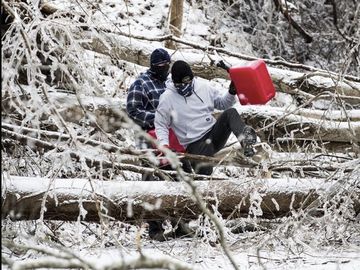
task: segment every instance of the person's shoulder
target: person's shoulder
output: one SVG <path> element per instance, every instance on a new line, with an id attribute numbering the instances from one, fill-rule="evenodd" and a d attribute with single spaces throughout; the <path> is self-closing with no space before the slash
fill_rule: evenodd
<path id="1" fill-rule="evenodd" d="M 195 82 L 203 84 L 207 84 L 208 82 L 209 81 L 203 78 L 199 77 L 196 77 L 198 76 L 194 77 Z"/>
<path id="2" fill-rule="evenodd" d="M 131 85 L 130 88 L 132 88 L 146 85 L 147 82 L 151 81 L 151 79 L 148 73 L 146 72 L 144 72 L 140 74 Z"/>
<path id="3" fill-rule="evenodd" d="M 145 81 L 148 80 L 152 80 L 150 75 L 149 70 L 145 70 L 147 71 L 141 73 L 138 78 Z"/>
<path id="4" fill-rule="evenodd" d="M 198 77 L 196 77 L 194 78 L 195 82 L 194 84 L 195 90 L 205 90 L 212 87 L 211 86 L 211 85 L 208 80 Z"/>
<path id="5" fill-rule="evenodd" d="M 160 98 L 167 99 L 173 97 L 175 93 L 171 90 L 167 88 L 165 88 L 165 90 L 161 96 L 160 97 Z"/>
<path id="6" fill-rule="evenodd" d="M 199 77 L 194 77 L 195 83 L 196 84 L 200 86 L 210 86 L 210 85 L 209 81 L 203 78 Z"/>
<path id="7" fill-rule="evenodd" d="M 167 87 L 166 87 L 164 92 L 162 93 L 160 97 L 160 101 L 168 103 L 174 100 L 175 98 L 176 100 L 176 93 L 171 89 L 170 89 L 168 84 L 167 83 Z"/>
<path id="8" fill-rule="evenodd" d="M 135 82 L 140 82 L 142 83 L 147 81 L 152 80 L 150 74 L 149 75 L 149 70 L 144 71 L 146 72 L 141 72 L 136 79 Z"/>

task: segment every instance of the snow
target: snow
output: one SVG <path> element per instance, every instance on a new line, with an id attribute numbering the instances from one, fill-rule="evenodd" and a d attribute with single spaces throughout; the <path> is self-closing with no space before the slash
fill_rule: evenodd
<path id="1" fill-rule="evenodd" d="M 257 266 L 261 261 L 267 269 L 292 269 L 301 270 L 305 269 L 324 270 L 331 270 L 346 269 L 357 270 L 360 261 L 353 263 L 354 258 L 360 259 L 356 252 L 348 253 L 344 256 L 337 256 L 337 254 L 320 253 L 316 256 L 303 256 L 299 258 L 298 256 L 292 256 L 281 251 L 275 256 L 266 252 L 261 252 L 258 255 L 256 250 L 251 250 L 250 248 L 248 255 L 242 254 L 235 257 L 236 262 L 241 266 L 241 269 L 264 269 L 260 266 Z M 214 269 L 214 263 L 217 262 L 218 266 L 216 269 L 232 269 L 232 267 L 224 256 L 219 252 L 212 252 L 207 256 L 201 256 L 194 254 L 193 262 L 188 261 L 194 265 L 194 269 Z M 115 250 L 111 250 L 96 260 L 99 262 L 106 262 L 113 258 L 121 257 L 123 254 Z M 159 249 L 160 251 L 166 247 L 158 247 L 158 249 L 148 250 L 145 255 L 155 258 L 159 256 Z M 137 257 L 135 253 L 126 254 L 126 257 L 131 258 Z M 185 251 L 177 250 L 174 252 L 179 253 L 179 256 L 184 256 Z M 189 249 L 192 243 L 184 243 Z M 280 264 L 285 266 L 285 268 L 281 268 Z M 169 245 L 173 245 L 175 243 L 170 242 Z M 260 259 L 258 258 L 260 254 Z"/>
<path id="2" fill-rule="evenodd" d="M 92 224 L 85 225 L 66 223 L 60 226 L 64 228 L 60 236 L 62 240 L 73 244 L 73 237 L 67 238 L 67 233 L 71 234 L 77 230 L 79 239 L 75 247 L 76 253 L 101 268 L 114 263 L 124 256 L 125 261 L 136 260 L 139 255 L 134 249 L 134 242 L 136 235 L 141 234 L 142 252 L 153 259 L 160 258 L 165 254 L 192 265 L 194 269 L 231 269 L 228 259 L 223 254 L 219 244 L 212 248 L 206 244 L 206 239 L 196 238 L 173 239 L 164 243 L 147 240 L 146 230 L 129 226 L 130 231 L 120 237 L 124 247 L 119 250 L 110 247 L 104 248 L 94 248 L 98 245 L 95 237 L 86 230 L 92 227 L 91 231 L 95 231 L 98 225 Z M 345 250 L 327 249 L 316 249 L 308 245 L 302 246 L 300 250 L 292 250 L 292 254 L 287 250 L 286 245 L 299 245 L 298 241 L 304 241 L 302 233 L 284 241 L 290 241 L 284 246 L 268 235 L 269 239 L 263 239 L 263 235 L 260 231 L 245 233 L 239 236 L 229 234 L 228 239 L 235 261 L 244 269 L 262 269 L 262 265 L 269 269 L 309 269 L 309 267 L 320 269 L 356 269 L 360 261 L 360 257 L 356 246 L 350 247 Z M 91 195 L 93 186 L 98 194 L 118 201 L 126 194 L 127 198 L 136 198 L 138 194 L 145 191 L 156 197 L 162 194 L 178 195 L 187 195 L 186 189 L 179 189 L 179 185 L 169 182 L 163 182 L 163 189 L 151 182 L 143 182 L 141 186 L 137 185 L 137 190 L 131 181 L 120 182 L 108 181 L 92 181 L 92 187 L 89 181 L 85 179 L 53 179 L 20 177 L 7 175 L 2 180 L 2 190 L 10 190 L 14 191 L 21 190 L 33 193 L 50 189 L 49 196 L 53 190 L 60 194 L 74 194 Z M 270 190 L 279 192 L 306 191 L 316 190 L 324 192 L 329 189 L 336 189 L 339 184 L 315 178 L 311 179 L 282 178 L 284 179 L 260 179 L 250 185 L 259 187 L 259 192 L 250 193 L 253 198 L 253 216 L 261 216 L 260 207 L 255 205 L 263 200 L 259 193 Z M 236 180 L 229 180 L 239 185 L 239 188 L 246 188 L 249 184 L 250 179 Z M 206 189 L 218 183 L 214 182 L 197 182 L 199 190 Z M 155 205 L 146 205 L 143 207 L 157 208 L 162 201 L 158 201 Z M 33 179 L 37 182 L 37 187 L 29 184 Z M 113 243 L 114 239 L 107 237 L 109 243 Z M 136 204 L 136 199 L 127 202 Z M 300 226 L 299 231 L 307 230 Z M 284 226 L 279 222 L 279 229 Z M 43 242 L 40 237 L 37 241 Z M 172 251 L 167 251 L 170 246 Z M 251 247 L 251 243 L 257 244 Z M 275 241 L 274 246 L 270 243 Z M 261 242 L 267 243 L 262 246 Z M 272 200 L 276 206 L 276 201 Z M 122 229 L 117 232 L 121 233 Z"/>
<path id="3" fill-rule="evenodd" d="M 47 190 L 55 191 L 59 194 L 69 194 L 78 195 L 79 193 L 85 195 L 91 195 L 94 189 L 99 194 L 105 197 L 113 199 L 120 198 L 126 194 L 129 198 L 135 198 L 142 194 L 146 193 L 150 196 L 159 196 L 163 195 L 176 196 L 188 196 L 188 191 L 185 185 L 180 187 L 171 182 L 164 182 L 160 185 L 154 185 L 154 182 L 142 182 L 140 187 L 138 183 L 130 181 L 102 181 L 82 179 L 53 179 L 34 177 L 22 177 L 9 175 L 5 174 L 2 180 L 3 188 L 12 192 L 21 191 L 27 193 L 41 193 Z M 337 182 L 326 181 L 322 179 L 314 178 L 308 178 L 304 179 L 296 178 L 270 178 L 254 180 L 253 178 L 245 178 L 241 180 L 232 179 L 228 180 L 242 188 L 246 188 L 251 182 L 253 186 L 257 186 L 261 192 L 268 192 L 291 193 L 296 191 L 301 192 L 307 192 L 313 190 L 321 191 L 330 189 L 333 185 L 337 186 Z M 196 183 L 199 191 L 210 189 L 214 185 L 218 185 L 217 181 L 200 181 Z M 36 182 L 37 186 L 32 185 Z"/>
<path id="4" fill-rule="evenodd" d="M 192 238 L 175 239 L 164 242 L 146 241 L 144 230 L 111 225 L 115 235 L 121 240 L 121 246 L 117 246 L 110 235 L 103 235 L 103 247 L 99 247 L 99 241 L 95 235 L 101 232 L 100 227 L 90 224 L 86 226 L 80 224 L 76 225 L 68 223 L 59 224 L 61 229 L 57 237 L 66 245 L 72 243 L 72 249 L 75 254 L 101 269 L 106 266 L 112 265 L 124 259 L 128 262 L 136 259 L 140 255 L 136 252 L 135 235 L 139 234 L 143 236 L 141 243 L 144 255 L 154 259 L 170 256 L 170 258 L 191 265 L 193 269 L 233 269 L 218 244 L 211 248 L 199 238 L 191 239 Z M 332 270 L 357 270 L 360 264 L 359 248 L 355 246 L 346 250 L 339 248 L 330 250 L 323 248 L 316 250 L 305 246 L 300 251 L 292 240 L 286 240 L 281 244 L 257 249 L 256 245 L 264 239 L 262 233 L 254 233 L 250 236 L 234 239 L 229 243 L 235 260 L 242 269 L 255 270 L 267 268 L 271 270 L 282 269 L 306 270 L 311 269 Z M 43 242 L 49 228 L 36 226 L 37 235 L 36 242 Z M 25 235 L 29 238 L 28 232 L 24 231 L 24 224 L 16 224 L 18 236 Z M 38 255 L 29 253 L 21 255 L 24 259 L 31 259 Z M 289 252 L 285 246 L 292 246 L 293 250 Z M 78 229 L 78 235 L 73 233 Z M 74 238 L 78 239 L 74 245 Z M 3 249 L 4 254 L 8 251 Z"/>

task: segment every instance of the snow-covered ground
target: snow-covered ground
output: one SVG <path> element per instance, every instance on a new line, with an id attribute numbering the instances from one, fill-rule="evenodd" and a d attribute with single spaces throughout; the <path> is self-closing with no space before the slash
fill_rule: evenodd
<path id="1" fill-rule="evenodd" d="M 49 252 L 53 250 L 69 248 L 69 252 L 87 261 L 101 269 L 106 266 L 114 264 L 122 259 L 131 260 L 138 257 L 139 245 L 144 254 L 152 258 L 160 258 L 165 255 L 173 259 L 185 262 L 195 269 L 232 269 L 231 264 L 218 243 L 210 245 L 207 238 L 198 237 L 171 239 L 165 242 L 160 242 L 149 239 L 145 227 L 136 226 L 117 222 L 111 222 L 106 229 L 98 224 L 74 222 L 12 222 L 5 220 L 3 224 L 3 238 L 10 238 L 15 242 L 20 242 L 29 246 L 41 246 L 47 248 Z M 228 244 L 233 257 L 240 269 L 277 269 L 356 270 L 360 267 L 359 241 L 346 245 L 346 248 L 338 242 L 331 243 L 325 243 L 314 248 L 303 241 L 307 233 L 303 228 L 299 228 L 299 232 L 292 235 L 286 240 L 277 230 L 285 220 L 278 220 L 272 231 L 259 231 L 236 234 L 227 233 Z M 56 257 L 40 255 L 34 251 L 19 251 L 15 254 L 3 247 L 2 252 L 3 256 L 9 256 L 20 261 Z M 359 233 L 355 228 L 353 233 Z M 359 235 L 353 237 L 359 239 Z"/>

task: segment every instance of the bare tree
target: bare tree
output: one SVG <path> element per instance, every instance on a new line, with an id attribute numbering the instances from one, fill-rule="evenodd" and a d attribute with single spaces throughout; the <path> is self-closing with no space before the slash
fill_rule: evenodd
<path id="1" fill-rule="evenodd" d="M 170 33 L 177 37 L 180 37 L 182 32 L 183 9 L 184 1 L 184 0 L 171 0 L 170 8 L 169 13 L 169 25 Z M 176 45 L 177 44 L 170 40 L 165 43 L 165 47 L 172 49 L 176 49 Z"/>

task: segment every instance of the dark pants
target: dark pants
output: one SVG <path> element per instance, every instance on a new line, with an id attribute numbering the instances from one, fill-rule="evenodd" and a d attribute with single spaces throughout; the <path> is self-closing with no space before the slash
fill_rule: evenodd
<path id="1" fill-rule="evenodd" d="M 193 154 L 209 156 L 212 156 L 224 147 L 232 131 L 237 138 L 240 138 L 244 130 L 245 124 L 238 113 L 236 109 L 231 108 L 224 111 L 216 122 L 212 129 L 201 138 L 197 141 L 190 144 L 186 149 L 187 152 Z M 213 170 L 213 166 L 206 164 L 206 165 L 196 162 L 191 162 L 192 166 L 195 172 L 199 174 L 210 175 Z"/>
<path id="2" fill-rule="evenodd" d="M 169 222 L 170 221 L 173 228 L 173 231 L 168 233 L 169 234 L 164 235 L 164 230 L 162 226 L 163 220 L 156 220 L 148 221 L 149 227 L 149 237 L 152 239 L 160 241 L 164 241 L 168 239 L 169 238 L 174 238 L 178 237 L 191 236 L 192 234 L 188 226 L 184 220 L 182 218 L 168 217 Z"/>
<path id="3" fill-rule="evenodd" d="M 154 181 L 165 180 L 160 178 L 154 175 L 154 173 L 143 173 L 142 176 L 142 181 Z M 181 167 L 185 172 L 190 173 L 192 172 L 192 167 L 189 161 L 185 159 L 182 159 L 181 161 L 182 165 Z M 166 165 L 164 166 L 159 166 L 158 168 L 162 170 L 173 170 L 172 166 L 170 165 Z M 179 181 L 180 180 L 176 177 L 171 180 L 175 181 Z"/>

